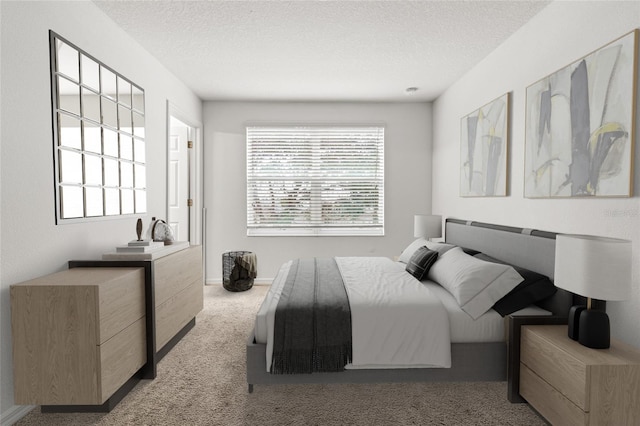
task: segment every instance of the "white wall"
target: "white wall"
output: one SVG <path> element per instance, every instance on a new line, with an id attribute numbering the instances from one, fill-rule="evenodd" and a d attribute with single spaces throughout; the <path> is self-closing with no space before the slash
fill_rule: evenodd
<path id="1" fill-rule="evenodd" d="M 640 347 L 640 275 L 640 147 L 640 141 L 636 141 L 635 168 L 635 196 L 631 198 L 601 199 L 527 199 L 523 197 L 524 167 L 524 139 L 525 95 L 527 86 L 636 28 L 640 27 L 640 2 L 569 2 L 560 1 L 552 3 L 438 98 L 433 107 L 434 136 L 433 141 L 433 212 L 446 216 L 567 233 L 580 233 L 633 239 L 634 264 L 633 275 L 633 296 L 630 301 L 608 303 L 613 335 Z M 510 156 L 510 196 L 503 198 L 459 198 L 460 118 L 506 92 L 512 92 Z M 636 118 L 636 131 L 640 130 L 640 119 Z"/>
<path id="2" fill-rule="evenodd" d="M 152 215 L 163 217 L 166 210 L 166 103 L 168 99 L 189 117 L 201 122 L 202 104 L 197 97 L 107 17 L 91 2 L 13 2 L 1 1 L 0 5 L 1 25 L 1 176 L 1 251 L 0 290 L 1 294 L 0 353 L 0 420 L 3 425 L 15 419 L 20 410 L 13 403 L 13 391 L 9 288 L 12 284 L 64 269 L 69 259 L 99 259 L 101 254 L 134 237 L 136 218 L 117 219 L 81 224 L 55 225 L 49 49 L 48 29 L 53 30 L 144 88 L 146 92 L 146 116 L 148 215 L 142 217 L 146 227 Z"/>
<path id="3" fill-rule="evenodd" d="M 258 280 L 268 280 L 274 277 L 282 263 L 290 259 L 300 257 L 354 255 L 395 256 L 413 239 L 413 215 L 417 213 L 430 213 L 431 163 L 431 104 L 421 103 L 250 103 L 242 102 L 206 102 L 204 106 L 205 148 L 205 197 L 208 212 L 207 223 L 207 282 L 222 282 L 221 254 L 229 250 L 248 250 L 256 253 L 258 260 Z M 385 237 L 246 237 L 246 151 L 245 126 L 251 123 L 324 124 L 385 124 Z"/>

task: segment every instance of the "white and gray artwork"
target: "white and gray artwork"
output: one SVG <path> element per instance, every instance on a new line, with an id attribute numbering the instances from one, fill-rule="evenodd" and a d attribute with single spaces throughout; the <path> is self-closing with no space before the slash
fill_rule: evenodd
<path id="1" fill-rule="evenodd" d="M 469 197 L 498 196 L 506 196 L 507 192 L 506 178 L 507 170 L 508 126 L 508 94 L 505 94 L 462 118 L 461 123 L 461 153 L 460 176 L 460 195 Z"/>
<path id="2" fill-rule="evenodd" d="M 525 197 L 589 197 L 594 196 L 631 197 L 633 137 L 632 133 L 634 104 L 635 59 L 637 30 L 626 35 L 535 83 L 527 88 L 525 158 Z"/>

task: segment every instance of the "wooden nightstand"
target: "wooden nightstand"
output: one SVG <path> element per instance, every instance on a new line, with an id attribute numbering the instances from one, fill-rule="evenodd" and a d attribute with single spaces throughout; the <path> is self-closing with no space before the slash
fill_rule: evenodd
<path id="1" fill-rule="evenodd" d="M 519 393 L 541 414 L 554 425 L 637 425 L 640 420 L 640 351 L 628 345 L 612 339 L 610 349 L 591 349 L 583 346 L 567 337 L 567 326 L 542 325 L 540 326 L 522 326 Z"/>

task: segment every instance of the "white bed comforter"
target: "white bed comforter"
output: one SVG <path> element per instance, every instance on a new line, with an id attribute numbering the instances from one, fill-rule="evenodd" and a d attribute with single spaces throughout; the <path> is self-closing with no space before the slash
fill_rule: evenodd
<path id="1" fill-rule="evenodd" d="M 434 367 L 447 368 L 451 367 L 450 346 L 450 331 L 448 314 L 441 301 L 425 286 L 405 271 L 403 265 L 383 257 L 337 257 L 336 261 L 341 272 L 349 299 L 352 319 L 353 361 L 346 368 L 417 368 Z M 266 335 L 266 365 L 269 372 L 272 359 L 275 311 L 291 262 L 287 262 L 280 269 L 265 300 L 259 310 L 256 325 L 256 336 Z"/>

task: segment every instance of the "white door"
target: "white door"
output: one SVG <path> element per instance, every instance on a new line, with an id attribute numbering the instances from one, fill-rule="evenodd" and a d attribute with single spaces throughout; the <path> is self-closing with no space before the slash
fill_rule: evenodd
<path id="1" fill-rule="evenodd" d="M 173 117 L 171 117 L 170 136 L 169 141 L 168 200 L 168 222 L 172 229 L 175 241 L 189 241 L 189 201 L 190 197 L 189 190 L 190 186 L 189 177 L 189 148 L 188 148 L 190 128 L 186 125 Z"/>

